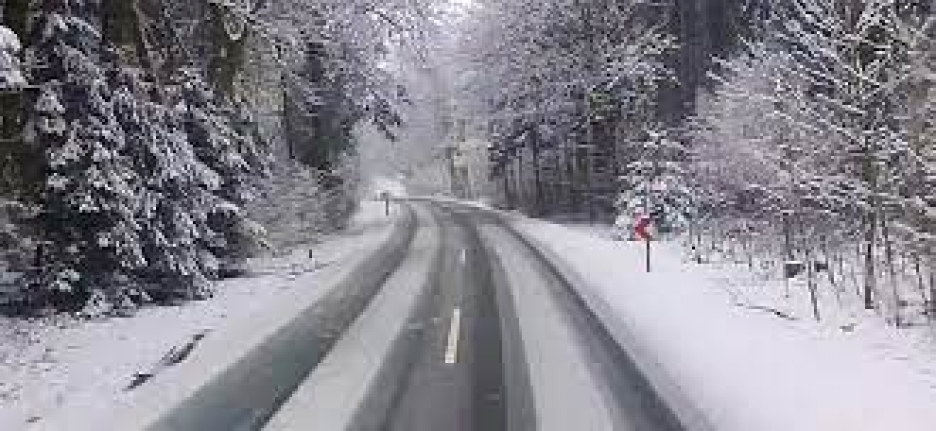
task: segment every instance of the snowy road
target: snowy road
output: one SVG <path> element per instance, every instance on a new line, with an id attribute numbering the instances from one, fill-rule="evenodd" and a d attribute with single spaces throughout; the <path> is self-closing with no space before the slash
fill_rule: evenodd
<path id="1" fill-rule="evenodd" d="M 682 429 L 628 357 L 550 264 L 505 226 L 496 214 L 480 209 L 452 204 L 415 202 L 421 221 L 414 248 L 431 247 L 433 256 L 422 255 L 423 262 L 402 272 L 427 272 L 410 280 L 409 286 L 389 280 L 382 293 L 345 336 L 348 349 L 337 347 L 268 424 L 270 430 L 335 429 L 410 431 L 463 430 L 678 430 Z M 396 332 L 386 317 L 394 315 L 400 326 Z"/>
<path id="2" fill-rule="evenodd" d="M 442 256 L 434 270 L 430 305 L 417 323 L 421 329 L 419 345 L 412 351 L 413 360 L 401 382 L 400 390 L 385 421 L 385 429 L 397 431 L 503 429 L 506 422 L 506 391 L 500 315 L 490 259 L 470 221 L 456 213 L 435 208 L 434 214 L 441 227 Z M 519 376 L 514 386 L 523 388 L 526 381 Z"/>
<path id="3" fill-rule="evenodd" d="M 408 209 L 392 235 L 371 255 L 362 255 L 331 287 L 322 286 L 319 299 L 296 305 L 296 312 L 277 319 L 283 321 L 257 342 L 240 342 L 234 337 L 225 345 L 199 351 L 201 357 L 148 385 L 130 401 L 130 407 L 116 411 L 112 423 L 123 429 L 193 431 L 216 430 L 276 430 L 495 431 L 499 430 L 664 431 L 684 430 L 620 346 L 548 260 L 509 228 L 499 214 L 485 209 L 451 203 L 413 201 L 400 205 Z M 195 383 L 188 377 L 201 376 L 205 383 Z M 39 429 L 55 429 L 55 420 Z"/>

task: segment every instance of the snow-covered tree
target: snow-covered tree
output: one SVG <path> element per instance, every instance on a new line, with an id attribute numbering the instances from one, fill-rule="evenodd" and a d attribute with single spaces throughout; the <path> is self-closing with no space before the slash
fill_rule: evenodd
<path id="1" fill-rule="evenodd" d="M 136 215 L 147 265 L 134 274 L 145 286 L 150 295 L 157 300 L 176 298 L 199 298 L 209 295 L 208 276 L 217 272 L 216 263 L 206 248 L 213 233 L 208 227 L 208 213 L 215 199 L 210 193 L 221 179 L 198 159 L 184 132 L 181 117 L 173 110 L 147 100 L 144 83 L 131 70 L 116 71 L 114 96 L 115 112 L 127 140 L 128 154 L 133 160 L 134 170 L 141 178 L 140 204 Z"/>
<path id="2" fill-rule="evenodd" d="M 295 189 L 284 194 L 310 199 L 306 207 L 322 211 L 321 217 L 310 214 L 315 230 L 327 231 L 341 228 L 355 207 L 359 172 L 354 167 L 355 126 L 367 120 L 389 135 L 400 120 L 395 114 L 396 99 L 404 93 L 393 83 L 385 61 L 389 46 L 411 36 L 428 0 L 356 1 L 168 0 L 14 0 L 4 3 L 0 35 L 0 82 L 3 137 L 12 144 L 4 146 L 0 201 L 23 209 L 3 227 L 4 243 L 22 243 L 30 258 L 29 305 L 76 309 L 87 306 L 90 313 L 123 313 L 146 301 L 200 298 L 211 294 L 208 280 L 237 269 L 237 263 L 264 247 L 265 229 L 250 219 L 248 205 L 259 196 L 275 196 L 279 192 L 263 189 L 270 184 L 291 183 Z M 317 169 L 271 169 L 272 154 L 288 141 L 309 155 L 327 147 L 326 157 L 306 157 L 303 161 Z M 290 110 L 283 99 L 296 101 L 303 114 L 284 120 Z M 20 39 L 25 44 L 24 67 L 20 68 Z M 269 231 L 287 229 L 272 222 Z"/>
<path id="3" fill-rule="evenodd" d="M 779 202 L 788 239 L 794 217 L 799 239 L 789 254 L 814 254 L 817 247 L 828 250 L 829 244 L 860 243 L 863 269 L 862 296 L 866 308 L 884 308 L 890 318 L 899 324 L 901 303 L 894 274 L 897 239 L 919 252 L 924 236 L 917 233 L 926 223 L 928 202 L 917 193 L 926 189 L 927 119 L 929 29 L 927 14 L 911 5 L 881 0 L 861 2 L 846 1 L 795 0 L 772 6 L 771 30 L 762 41 L 748 43 L 742 53 L 722 63 L 715 90 L 700 100 L 696 132 L 706 186 L 730 197 L 751 184 L 769 192 L 760 194 L 760 200 Z M 879 281 L 882 270 L 889 274 L 884 283 Z M 779 225 L 782 218 L 773 216 L 773 225 Z"/>
<path id="4" fill-rule="evenodd" d="M 649 130 L 645 141 L 638 145 L 631 146 L 632 151 L 636 151 L 632 156 L 632 161 L 625 168 L 626 173 L 622 179 L 624 190 L 618 202 L 618 207 L 621 213 L 635 220 L 640 216 L 650 216 L 659 232 L 665 233 L 684 230 L 695 216 L 696 211 L 695 192 L 688 177 L 687 166 L 690 162 L 686 144 L 670 137 L 664 132 L 657 130 Z"/>
<path id="5" fill-rule="evenodd" d="M 594 212 L 598 205 L 612 211 L 617 192 L 616 177 L 627 161 L 621 159 L 629 142 L 637 142 L 659 118 L 657 104 L 663 82 L 674 78 L 666 61 L 677 43 L 667 32 L 666 5 L 649 6 L 640 2 L 630 2 L 555 0 L 544 2 L 513 1 L 490 1 L 468 12 L 467 29 L 462 41 L 465 82 L 461 93 L 475 111 L 466 116 L 484 122 L 498 149 L 494 167 L 502 179 L 506 195 L 525 202 L 527 207 L 562 205 L 561 200 L 574 207 Z"/>
<path id="6" fill-rule="evenodd" d="M 59 3 L 40 16 L 41 39 L 36 43 L 34 55 L 49 67 L 39 78 L 44 88 L 36 108 L 40 117 L 38 128 L 46 159 L 46 173 L 39 226 L 43 243 L 32 294 L 40 301 L 49 301 L 66 306 L 87 304 L 92 313 L 133 308 L 134 304 L 145 300 L 145 294 L 132 279 L 132 273 L 146 264 L 141 245 L 136 215 L 140 188 L 139 177 L 133 170 L 123 133 L 115 115 L 105 71 L 100 67 L 96 48 L 100 46 L 100 34 L 81 16 L 81 8 Z"/>
<path id="7" fill-rule="evenodd" d="M 314 170 L 295 162 L 283 167 L 287 171 L 271 177 L 263 189 L 262 196 L 250 205 L 250 216 L 268 229 L 266 237 L 272 248 L 279 250 L 316 241 L 329 230 L 325 204 L 325 191 L 322 186 L 320 176 Z"/>
<path id="8" fill-rule="evenodd" d="M 236 262 L 254 252 L 259 239 L 254 237 L 256 232 L 242 207 L 255 197 L 259 179 L 267 170 L 267 160 L 255 140 L 238 129 L 232 108 L 222 105 L 223 101 L 216 101 L 210 87 L 196 75 L 188 74 L 182 88 L 182 103 L 176 107 L 184 122 L 184 129 L 195 156 L 199 162 L 210 171 L 210 180 L 205 182 L 214 197 L 207 214 L 208 225 L 213 232 L 209 247 L 216 257 Z"/>

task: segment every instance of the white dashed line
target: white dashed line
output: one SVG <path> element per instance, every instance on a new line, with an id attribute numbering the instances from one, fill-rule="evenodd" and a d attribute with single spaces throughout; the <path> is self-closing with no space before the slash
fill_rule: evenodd
<path id="1" fill-rule="evenodd" d="M 445 363 L 451 365 L 457 363 L 458 353 L 458 349 L 460 333 L 461 319 L 461 308 L 454 308 L 453 312 L 445 355 Z"/>

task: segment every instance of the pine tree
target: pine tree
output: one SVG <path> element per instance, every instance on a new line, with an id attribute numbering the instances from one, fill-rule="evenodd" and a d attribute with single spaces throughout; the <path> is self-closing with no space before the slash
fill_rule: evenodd
<path id="1" fill-rule="evenodd" d="M 49 67 L 40 77 L 43 93 L 36 108 L 40 117 L 39 136 L 46 155 L 46 179 L 42 201 L 43 211 L 38 220 L 44 241 L 33 292 L 41 302 L 50 302 L 61 307 L 82 307 L 93 314 L 128 310 L 148 298 L 131 275 L 146 264 L 141 245 L 136 214 L 140 188 L 139 180 L 126 153 L 124 135 L 115 115 L 105 74 L 100 66 L 96 51 L 101 44 L 99 33 L 86 21 L 81 18 L 77 7 L 52 1 L 40 20 L 41 37 L 35 48 L 35 55 Z"/>
<path id="2" fill-rule="evenodd" d="M 135 276 L 145 284 L 150 295 L 156 300 L 204 298 L 210 294 L 207 274 L 217 272 L 214 263 L 206 249 L 207 238 L 212 234 L 207 226 L 207 213 L 212 197 L 208 191 L 212 185 L 218 181 L 215 175 L 197 159 L 181 127 L 181 121 L 173 111 L 148 100 L 144 84 L 132 70 L 122 70 L 115 73 L 115 112 L 126 137 L 129 155 L 134 163 L 134 170 L 143 180 L 140 196 L 141 202 L 137 216 L 144 253 L 148 264 L 136 272 Z"/>
<path id="3" fill-rule="evenodd" d="M 246 216 L 243 206 L 254 198 L 259 179 L 266 174 L 266 161 L 254 137 L 243 134 L 235 122 L 236 115 L 233 108 L 222 106 L 226 102 L 216 100 L 209 86 L 196 74 L 188 73 L 184 78 L 182 93 L 182 103 L 178 108 L 184 118 L 186 134 L 197 158 L 204 166 L 216 175 L 217 180 L 209 184 L 214 201 L 209 210 L 207 221 L 212 233 L 208 248 L 217 257 L 230 266 L 237 267 L 239 261 L 256 252 L 260 244 L 260 232 L 255 223 Z"/>

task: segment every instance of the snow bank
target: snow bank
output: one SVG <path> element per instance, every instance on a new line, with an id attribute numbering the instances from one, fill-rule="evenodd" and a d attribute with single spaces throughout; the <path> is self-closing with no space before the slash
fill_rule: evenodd
<path id="1" fill-rule="evenodd" d="M 364 311 L 341 337 L 324 359 L 281 407 L 263 429 L 269 431 L 302 430 L 312 427 L 324 430 L 375 429 L 378 424 L 364 425 L 374 419 L 370 413 L 386 409 L 391 401 L 392 382 L 410 365 L 408 352 L 416 339 L 411 332 L 411 324 L 419 314 L 422 304 L 429 301 L 433 278 L 431 275 L 441 248 L 439 227 L 432 223 L 416 232 L 410 253 L 389 278 Z M 417 208 L 421 219 L 429 221 L 432 217 L 421 208 Z"/>
<path id="2" fill-rule="evenodd" d="M 485 242 L 493 250 L 505 271 L 506 282 L 510 286 L 504 296 L 511 303 L 519 323 L 520 336 L 532 391 L 532 402 L 540 431 L 602 431 L 615 429 L 615 409 L 608 404 L 614 399 L 602 393 L 603 386 L 597 380 L 602 377 L 591 371 L 593 359 L 580 345 L 573 328 L 564 316 L 565 307 L 551 291 L 556 287 L 554 278 L 547 275 L 539 264 L 531 264 L 526 252 L 520 243 L 504 235 L 501 229 L 483 225 L 481 232 Z"/>
<path id="3" fill-rule="evenodd" d="M 87 410 L 87 417 L 134 392 L 124 392 L 135 373 L 148 371 L 167 351 L 192 339 L 194 335 L 209 331 L 213 334 L 236 332 L 238 327 L 257 332 L 257 319 L 275 310 L 303 306 L 296 298 L 309 300 L 318 296 L 321 287 L 337 276 L 346 263 L 368 253 L 386 239 L 391 224 L 379 203 L 365 203 L 348 230 L 312 247 L 303 247 L 286 256 L 257 259 L 252 262 L 253 276 L 224 282 L 217 288 L 217 296 L 207 301 L 188 303 L 182 306 L 145 308 L 131 318 L 94 321 L 80 321 L 61 316 L 33 321 L 0 318 L 0 430 L 19 430 L 32 421 L 41 426 L 45 417 L 57 415 L 62 408 Z M 250 338 L 241 333 L 237 339 Z"/>
<path id="4" fill-rule="evenodd" d="M 678 248 L 668 244 L 657 245 L 653 256 L 655 273 L 643 272 L 643 244 L 609 241 L 584 232 L 542 222 L 513 218 L 513 225 L 551 257 L 561 257 L 563 271 L 572 273 L 582 294 L 620 342 L 632 352 L 664 394 L 686 418 L 689 410 L 702 414 L 698 426 L 721 431 L 880 431 L 885 430 L 930 431 L 936 423 L 936 370 L 925 365 L 934 362 L 932 354 L 910 343 L 893 342 L 901 337 L 882 327 L 875 331 L 847 331 L 805 319 L 789 320 L 762 310 L 739 307 L 733 294 L 726 288 L 724 268 L 699 266 L 683 263 Z"/>

